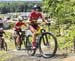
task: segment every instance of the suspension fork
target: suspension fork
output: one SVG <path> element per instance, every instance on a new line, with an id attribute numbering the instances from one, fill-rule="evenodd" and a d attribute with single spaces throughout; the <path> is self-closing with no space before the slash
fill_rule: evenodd
<path id="1" fill-rule="evenodd" d="M 46 34 L 45 39 L 43 36 L 43 42 L 45 46 L 47 42 L 48 43 L 47 35 Z M 47 31 L 43 29 L 42 28 L 41 33 L 45 32 Z M 46 37 L 46 42 L 45 40 Z"/>
<path id="2" fill-rule="evenodd" d="M 49 44 L 48 39 L 46 34 L 43 38 L 43 41 L 44 45 L 48 44 L 48 42 Z"/>

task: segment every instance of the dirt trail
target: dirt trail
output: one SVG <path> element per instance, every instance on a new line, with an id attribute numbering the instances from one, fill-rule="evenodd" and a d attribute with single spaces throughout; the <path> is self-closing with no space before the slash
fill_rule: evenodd
<path id="1" fill-rule="evenodd" d="M 50 58 L 47 59 L 47 58 L 40 57 L 39 54 L 34 55 L 36 56 L 30 56 L 26 54 L 28 53 L 24 50 L 17 51 L 13 50 L 11 51 L 6 52 L 11 55 L 12 55 L 12 58 L 8 58 L 8 59 L 4 61 L 62 61 L 63 58 L 64 60 L 64 55 L 60 54 L 57 53 L 54 57 Z"/>
<path id="2" fill-rule="evenodd" d="M 11 50 L 7 51 L 6 55 L 7 54 L 10 55 L 11 57 L 6 60 L 4 61 L 75 61 L 75 54 L 74 53 L 72 54 L 67 55 L 69 56 L 64 55 L 60 52 L 57 51 L 56 55 L 54 57 L 50 58 L 46 58 L 40 57 L 40 55 L 38 53 L 34 55 L 36 56 L 31 56 L 27 55 L 27 54 L 26 50 L 23 49 L 18 51 L 16 50 Z M 12 55 L 13 56 L 11 56 L 11 55 Z"/>

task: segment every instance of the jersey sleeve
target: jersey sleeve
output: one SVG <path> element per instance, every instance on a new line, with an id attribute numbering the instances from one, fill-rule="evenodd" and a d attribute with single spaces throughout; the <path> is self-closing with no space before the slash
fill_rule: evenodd
<path id="1" fill-rule="evenodd" d="M 42 13 L 39 13 L 39 17 L 42 18 L 43 18 Z"/>

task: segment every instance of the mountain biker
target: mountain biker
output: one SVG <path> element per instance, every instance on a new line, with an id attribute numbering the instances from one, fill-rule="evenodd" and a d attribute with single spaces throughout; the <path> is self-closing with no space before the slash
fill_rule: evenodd
<path id="1" fill-rule="evenodd" d="M 3 34 L 5 34 L 3 27 L 3 23 L 7 22 L 1 19 L 3 18 L 0 18 L 0 42 L 2 42 L 1 47 L 2 49 L 3 47 L 3 42 L 5 41 L 3 37 Z"/>
<path id="2" fill-rule="evenodd" d="M 36 47 L 36 33 L 40 28 L 38 24 L 37 25 L 37 20 L 41 18 L 42 20 L 43 21 L 47 24 L 48 23 L 43 16 L 41 12 L 42 10 L 40 6 L 36 4 L 36 5 L 33 6 L 30 14 L 29 17 L 30 29 L 33 34 L 32 37 L 33 38 L 32 43 L 32 49 L 35 49 Z"/>
<path id="3" fill-rule="evenodd" d="M 17 23 L 16 21 L 15 28 L 15 32 L 17 36 L 16 41 L 17 45 L 20 45 L 19 36 L 20 38 L 20 32 L 22 31 L 21 27 L 22 25 L 26 26 L 26 25 L 23 21 L 22 17 L 19 16 L 18 21 Z M 20 46 L 18 46 L 17 48 L 19 51 Z"/>
<path id="4" fill-rule="evenodd" d="M 1 18 L 0 19 L 0 34 L 2 37 L 4 32 L 5 34 L 4 29 L 4 28 L 3 24 L 7 22 L 10 18 L 6 18 L 5 20 Z"/>

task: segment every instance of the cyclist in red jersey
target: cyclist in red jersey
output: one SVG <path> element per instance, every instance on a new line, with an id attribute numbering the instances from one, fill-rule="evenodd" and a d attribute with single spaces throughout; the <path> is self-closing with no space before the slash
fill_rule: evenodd
<path id="1" fill-rule="evenodd" d="M 18 20 L 18 22 L 16 22 L 15 27 L 15 31 L 18 31 L 16 32 L 21 31 L 21 27 L 22 25 L 26 26 L 26 25 L 23 21 L 22 17 L 19 17 Z"/>
<path id="2" fill-rule="evenodd" d="M 34 5 L 32 8 L 32 10 L 29 17 L 30 29 L 33 34 L 32 37 L 33 38 L 32 43 L 32 49 L 35 49 L 36 47 L 36 33 L 40 27 L 38 26 L 37 21 L 40 17 L 45 23 L 48 23 L 43 16 L 41 12 L 42 11 L 40 6 L 38 5 Z"/>
<path id="3" fill-rule="evenodd" d="M 26 25 L 23 21 L 22 17 L 19 17 L 18 20 L 18 22 L 16 22 L 15 27 L 15 32 L 17 39 L 16 37 L 16 42 L 18 46 L 20 44 L 19 39 L 21 30 L 22 31 L 21 27 L 22 25 L 26 26 Z M 19 46 L 16 48 L 19 49 Z"/>

